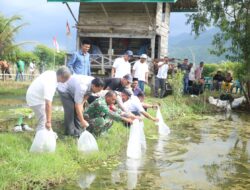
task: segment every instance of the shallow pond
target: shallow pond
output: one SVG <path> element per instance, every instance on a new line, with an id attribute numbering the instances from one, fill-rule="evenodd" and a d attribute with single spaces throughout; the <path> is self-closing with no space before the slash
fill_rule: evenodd
<path id="1" fill-rule="evenodd" d="M 167 137 L 160 137 L 153 135 L 147 137 L 147 149 L 140 160 L 126 159 L 126 149 L 121 154 L 121 159 L 119 164 L 109 164 L 90 169 L 84 168 L 79 172 L 79 178 L 72 184 L 64 184 L 56 189 L 123 189 L 224 189 L 250 189 L 250 117 L 246 114 L 227 114 L 211 117 L 206 117 L 202 120 L 175 124 L 171 125 L 171 134 Z"/>

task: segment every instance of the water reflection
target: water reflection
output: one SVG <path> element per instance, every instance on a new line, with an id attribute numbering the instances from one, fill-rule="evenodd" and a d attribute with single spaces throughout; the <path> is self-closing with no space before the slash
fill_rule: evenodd
<path id="1" fill-rule="evenodd" d="M 78 180 L 78 184 L 81 189 L 86 189 L 90 188 L 91 185 L 94 181 L 96 177 L 95 173 L 85 172 L 87 173 L 83 172 L 85 173 L 81 173 Z"/>
<path id="2" fill-rule="evenodd" d="M 181 123 L 172 127 L 170 136 L 159 136 L 158 139 L 147 139 L 147 150 L 143 155 L 141 160 L 125 159 L 123 163 L 113 171 L 97 171 L 96 174 L 101 179 L 108 180 L 101 176 L 111 176 L 111 182 L 106 181 L 105 188 L 99 180 L 94 181 L 93 187 L 102 187 L 102 189 L 194 189 L 249 189 L 250 179 L 250 161 L 249 157 L 250 141 L 250 118 L 246 115 L 238 115 L 230 112 L 230 115 L 226 114 L 212 117 L 204 117 L 204 120 L 193 120 L 189 122 Z"/>
<path id="3" fill-rule="evenodd" d="M 138 181 L 138 169 L 142 164 L 142 159 L 132 159 L 128 158 L 126 161 L 127 178 L 127 188 L 130 190 L 135 189 Z"/>

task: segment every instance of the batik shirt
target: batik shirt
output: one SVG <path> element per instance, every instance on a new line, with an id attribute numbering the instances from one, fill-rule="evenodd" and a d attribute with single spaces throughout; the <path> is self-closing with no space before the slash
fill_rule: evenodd
<path id="1" fill-rule="evenodd" d="M 119 121 L 121 120 L 121 117 L 119 113 L 118 112 L 114 112 L 109 109 L 109 107 L 106 102 L 105 97 L 101 97 L 97 99 L 92 103 L 91 103 L 84 113 L 84 117 L 87 117 L 84 119 L 89 120 L 94 119 L 100 117 L 104 118 L 105 119 L 109 118 L 114 120 Z"/>

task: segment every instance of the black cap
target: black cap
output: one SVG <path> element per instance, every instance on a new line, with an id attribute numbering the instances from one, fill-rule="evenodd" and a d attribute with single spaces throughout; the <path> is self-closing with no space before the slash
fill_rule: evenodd
<path id="1" fill-rule="evenodd" d="M 130 90 L 125 88 L 122 92 L 123 93 L 127 95 L 129 97 L 131 97 L 132 94 Z"/>

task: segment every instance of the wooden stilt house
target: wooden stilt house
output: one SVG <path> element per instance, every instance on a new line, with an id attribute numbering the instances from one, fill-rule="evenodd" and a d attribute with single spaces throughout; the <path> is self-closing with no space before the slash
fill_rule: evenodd
<path id="1" fill-rule="evenodd" d="M 92 47 L 91 53 L 93 54 L 95 64 L 92 65 L 93 69 L 100 69 L 104 73 L 105 69 L 110 69 L 114 59 L 118 56 L 122 55 L 126 50 L 131 50 L 138 56 L 145 52 L 152 59 L 164 56 L 168 54 L 168 44 L 170 12 L 181 12 L 194 11 L 197 7 L 197 0 L 123 0 L 61 0 L 48 0 L 49 2 L 53 2 L 57 1 L 62 2 L 80 2 L 78 23 L 77 24 L 77 48 L 80 48 L 80 41 L 85 38 L 91 39 Z"/>

